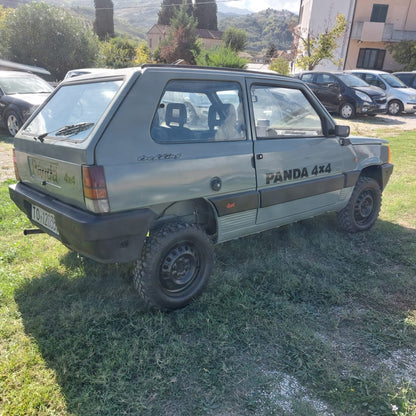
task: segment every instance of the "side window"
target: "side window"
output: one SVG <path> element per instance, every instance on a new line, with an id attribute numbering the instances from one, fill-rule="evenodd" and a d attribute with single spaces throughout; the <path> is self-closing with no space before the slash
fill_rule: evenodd
<path id="1" fill-rule="evenodd" d="M 378 79 L 378 77 L 372 74 L 364 74 L 364 79 L 368 84 L 379 87 L 379 88 L 386 89 L 386 87 L 382 81 Z"/>
<path id="2" fill-rule="evenodd" d="M 175 80 L 169 82 L 159 103 L 151 128 L 151 135 L 156 142 L 165 143 L 224 141 L 246 140 L 246 125 L 244 118 L 241 87 L 237 82 Z"/>
<path id="3" fill-rule="evenodd" d="M 313 82 L 313 78 L 314 74 L 307 73 L 309 74 L 305 74 L 301 76 L 302 81 L 307 82 Z"/>
<path id="4" fill-rule="evenodd" d="M 323 136 L 321 121 L 320 117 L 300 89 L 285 88 L 263 85 L 254 85 L 251 89 L 251 96 L 252 100 L 256 130 L 256 135 L 258 139 L 265 139 L 285 137 Z"/>
<path id="5" fill-rule="evenodd" d="M 327 74 L 318 74 L 316 79 L 316 83 L 320 85 L 327 86 L 330 84 L 332 84 L 336 83 L 336 79 L 332 76 Z"/>

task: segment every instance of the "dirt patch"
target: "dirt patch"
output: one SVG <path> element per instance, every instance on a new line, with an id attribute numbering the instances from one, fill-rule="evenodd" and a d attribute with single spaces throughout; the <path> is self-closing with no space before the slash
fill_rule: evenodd
<path id="1" fill-rule="evenodd" d="M 13 147 L 11 139 L 1 140 L 4 136 L 0 133 L 0 183 L 9 179 L 14 179 L 15 177 L 13 163 L 12 149 Z"/>

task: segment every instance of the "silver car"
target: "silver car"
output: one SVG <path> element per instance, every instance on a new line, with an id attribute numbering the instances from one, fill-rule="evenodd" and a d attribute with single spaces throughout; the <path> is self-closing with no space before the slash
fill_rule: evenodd
<path id="1" fill-rule="evenodd" d="M 388 103 L 388 113 L 392 115 L 397 115 L 403 113 L 416 113 L 416 90 L 407 86 L 397 77 L 387 72 L 374 70 L 364 70 L 358 69 L 356 70 L 345 71 L 360 77 L 369 84 L 382 88 L 386 92 Z"/>

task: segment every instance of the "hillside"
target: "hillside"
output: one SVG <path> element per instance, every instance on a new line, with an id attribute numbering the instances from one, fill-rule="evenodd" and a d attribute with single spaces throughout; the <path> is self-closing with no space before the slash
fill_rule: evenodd
<path id="1" fill-rule="evenodd" d="M 242 16 L 226 17 L 228 18 L 219 20 L 219 29 L 223 31 L 229 27 L 233 26 L 243 30 L 247 33 L 248 41 L 247 50 L 255 52 L 260 52 L 273 45 L 280 50 L 287 50 L 292 48 L 293 44 L 293 36 L 290 30 L 290 24 L 297 24 L 298 16 L 288 11 L 281 11 L 268 9 L 257 13 Z"/>
<path id="2" fill-rule="evenodd" d="M 292 35 L 289 28 L 291 22 L 297 22 L 297 16 L 290 12 L 270 9 L 257 13 L 251 13 L 247 10 L 238 9 L 218 4 L 218 24 L 220 31 L 232 26 L 245 30 L 248 36 L 248 51 L 255 53 L 260 52 L 273 44 L 279 49 L 290 49 L 293 41 Z M 145 39 L 147 31 L 157 22 L 158 14 L 162 0 L 156 2 L 151 0 L 137 0 L 133 7 L 131 0 L 113 0 L 114 8 L 114 20 L 116 33 L 128 36 L 136 40 Z M 44 0 L 47 3 L 61 7 L 69 8 L 93 23 L 95 15 L 93 0 Z M 18 4 L 29 3 L 31 0 L 0 0 L 5 7 L 12 7 Z"/>

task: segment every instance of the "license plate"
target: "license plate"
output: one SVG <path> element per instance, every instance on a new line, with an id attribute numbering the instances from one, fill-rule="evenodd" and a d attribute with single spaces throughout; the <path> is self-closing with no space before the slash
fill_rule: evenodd
<path id="1" fill-rule="evenodd" d="M 32 220 L 46 228 L 56 234 L 59 235 L 58 229 L 57 229 L 54 215 L 50 213 L 35 205 L 32 205 Z"/>

